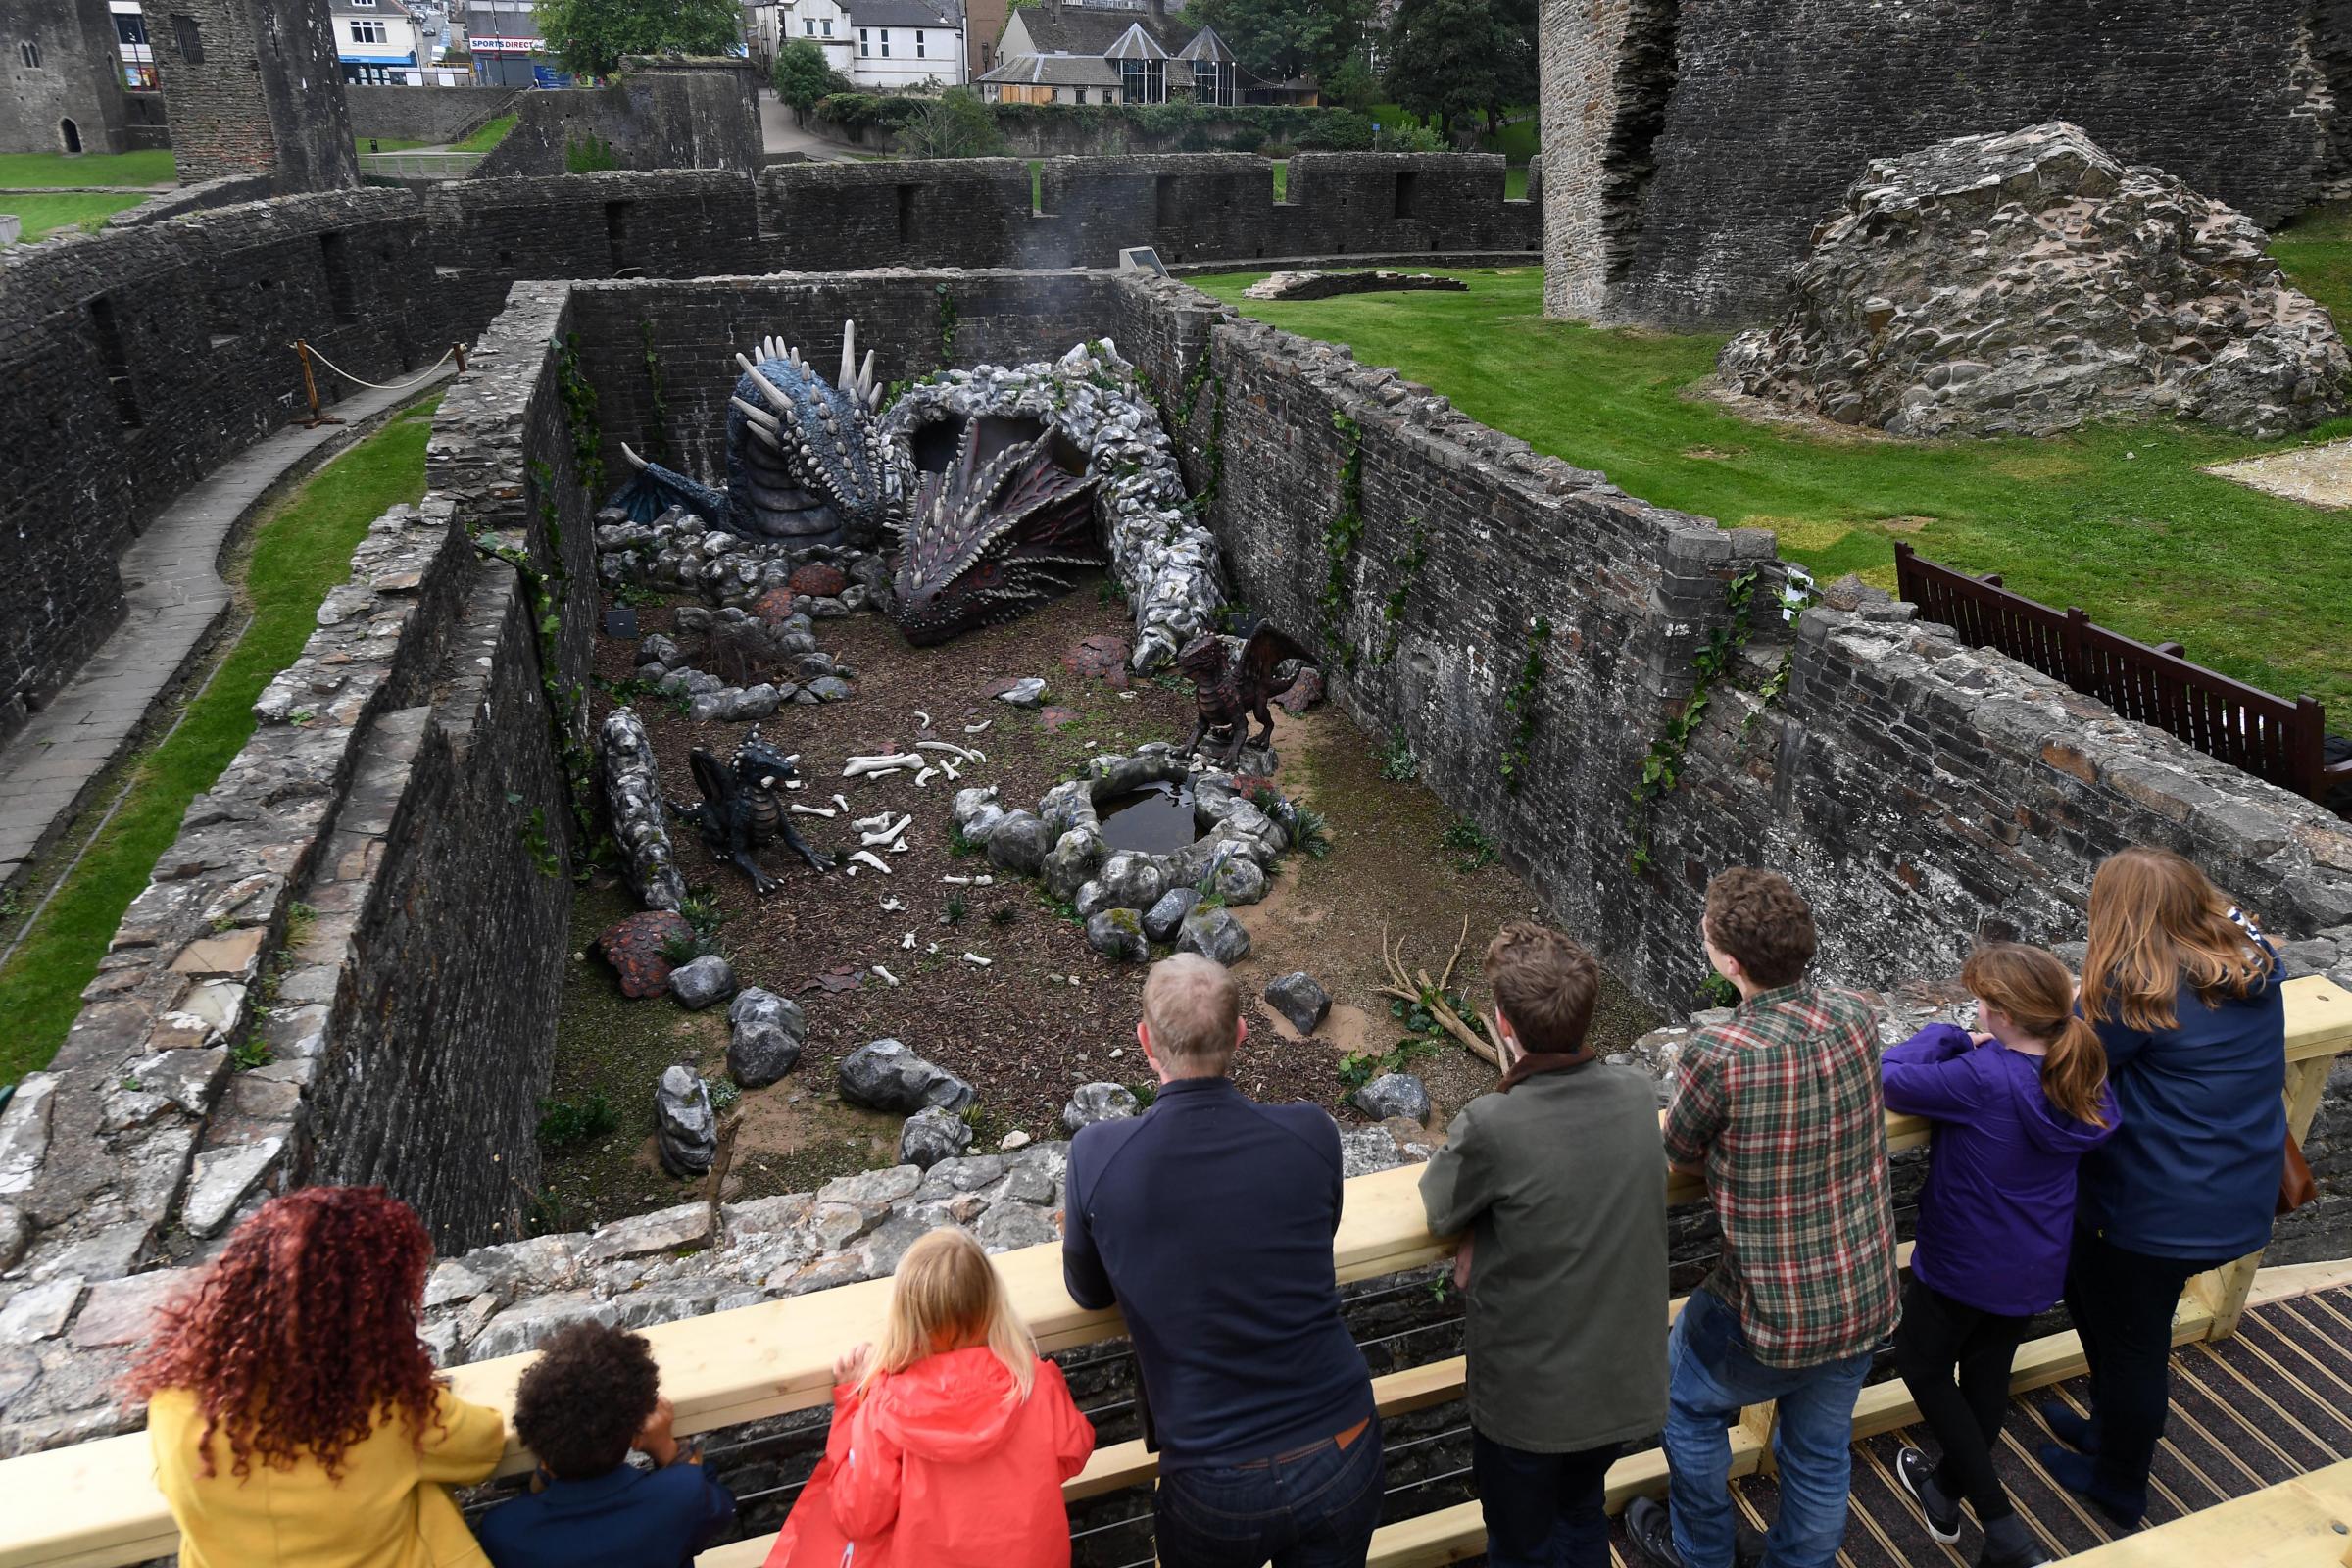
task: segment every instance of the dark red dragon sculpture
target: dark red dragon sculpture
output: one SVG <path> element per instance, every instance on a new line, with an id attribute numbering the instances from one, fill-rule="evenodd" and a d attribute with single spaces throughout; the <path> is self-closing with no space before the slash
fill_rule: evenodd
<path id="1" fill-rule="evenodd" d="M 1189 754 L 1209 745 L 1205 754 L 1227 770 L 1237 767 L 1246 737 L 1264 747 L 1272 738 L 1271 699 L 1289 691 L 1298 678 L 1298 665 L 1308 661 L 1306 651 L 1273 627 L 1260 625 L 1242 643 L 1238 658 L 1232 651 L 1230 639 L 1211 633 L 1196 638 L 1179 652 L 1175 666 L 1194 680 L 1198 713 L 1197 727 L 1185 750 Z M 1254 715 L 1261 729 L 1254 738 L 1248 737 L 1248 717 Z"/>
<path id="2" fill-rule="evenodd" d="M 944 469 L 921 472 L 894 575 L 891 618 L 909 642 L 923 647 L 1027 613 L 1074 587 L 1074 573 L 1108 564 L 1093 509 L 1099 481 L 1086 473 L 1084 458 L 1065 437 L 1031 420 L 983 415 L 966 422 Z"/>

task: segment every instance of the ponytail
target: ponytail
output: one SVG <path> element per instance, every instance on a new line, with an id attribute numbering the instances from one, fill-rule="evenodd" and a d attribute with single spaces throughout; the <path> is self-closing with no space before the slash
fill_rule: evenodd
<path id="1" fill-rule="evenodd" d="M 1973 995 L 2008 1015 L 2031 1038 L 2046 1045 L 2040 1072 L 2041 1091 L 2054 1106 L 2079 1122 L 2097 1127 L 2108 1126 L 2103 1113 L 2107 1068 L 2104 1047 L 2092 1026 L 2075 1011 L 2073 978 L 2052 953 L 2013 942 L 1980 947 L 1964 967 L 1961 980 Z"/>

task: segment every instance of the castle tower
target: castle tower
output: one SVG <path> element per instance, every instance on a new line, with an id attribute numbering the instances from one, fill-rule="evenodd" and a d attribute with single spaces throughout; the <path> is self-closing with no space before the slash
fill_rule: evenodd
<path id="1" fill-rule="evenodd" d="M 125 84 L 115 25 L 105 0 L 12 0 L 0 9 L 0 152 L 121 153 L 135 145 L 126 126 Z"/>
<path id="2" fill-rule="evenodd" d="M 278 194 L 356 186 L 357 158 L 327 0 L 140 0 L 163 81 L 177 171 L 182 182 L 244 174 L 270 174 Z"/>

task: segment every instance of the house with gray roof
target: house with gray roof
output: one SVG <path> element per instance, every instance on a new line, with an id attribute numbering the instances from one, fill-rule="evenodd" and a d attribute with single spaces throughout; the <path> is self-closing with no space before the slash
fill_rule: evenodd
<path id="1" fill-rule="evenodd" d="M 1049 0 L 1012 11 L 996 49 L 998 63 L 978 78 L 982 95 L 991 101 L 1080 104 L 1195 103 L 1213 105 L 1313 101 L 1312 87 L 1266 82 L 1250 74 L 1211 26 L 1192 26 L 1158 0 L 1142 5 Z"/>

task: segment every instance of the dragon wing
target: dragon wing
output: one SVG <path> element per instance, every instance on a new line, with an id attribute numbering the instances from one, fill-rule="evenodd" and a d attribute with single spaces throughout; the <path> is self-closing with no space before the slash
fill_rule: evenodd
<path id="1" fill-rule="evenodd" d="M 1252 632 L 1244 646 L 1235 675 L 1245 690 L 1253 688 L 1270 696 L 1286 692 L 1297 679 L 1295 671 L 1289 680 L 1276 680 L 1278 667 L 1286 662 L 1312 662 L 1311 654 L 1271 625 L 1261 625 Z"/>
<path id="2" fill-rule="evenodd" d="M 649 523 L 672 506 L 682 507 L 714 526 L 725 526 L 730 512 L 727 493 L 704 484 L 660 464 L 642 458 L 624 443 L 621 450 L 633 470 L 629 478 L 606 501 L 606 506 L 621 509 L 634 523 Z"/>
<path id="3" fill-rule="evenodd" d="M 735 782 L 728 768 L 707 750 L 697 747 L 690 752 L 689 762 L 698 790 L 714 808 L 723 806 L 736 792 Z"/>

